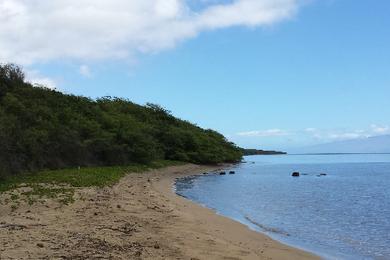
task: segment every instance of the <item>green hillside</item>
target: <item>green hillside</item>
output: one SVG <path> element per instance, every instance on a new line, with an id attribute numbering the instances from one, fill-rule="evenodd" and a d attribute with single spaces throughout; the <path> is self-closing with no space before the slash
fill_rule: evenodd
<path id="1" fill-rule="evenodd" d="M 121 98 L 105 97 L 95 100 L 86 97 L 64 94 L 60 92 L 42 87 L 37 87 L 25 82 L 23 72 L 15 65 L 0 65 L 0 176 L 36 171 L 44 169 L 56 169 L 81 166 L 101 166 L 124 165 L 135 163 L 146 164 L 156 160 L 173 160 L 206 164 L 224 162 L 234 162 L 240 160 L 242 155 L 241 150 L 232 143 L 228 142 L 222 135 L 212 130 L 206 130 L 188 122 L 174 117 L 171 113 L 158 105 L 150 104 L 142 106 Z"/>

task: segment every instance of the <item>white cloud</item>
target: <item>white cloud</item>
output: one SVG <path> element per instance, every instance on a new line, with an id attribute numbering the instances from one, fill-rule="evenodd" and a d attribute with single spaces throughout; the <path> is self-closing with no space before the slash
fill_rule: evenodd
<path id="1" fill-rule="evenodd" d="M 266 26 L 290 18 L 297 10 L 301 0 L 238 0 L 223 4 L 212 1 L 201 11 L 197 12 L 191 10 L 186 0 L 33 0 L 0 0 L 0 62 L 13 62 L 25 64 L 30 64 L 58 59 L 69 59 L 82 61 L 94 59 L 126 59 L 140 52 L 150 53 L 174 47 L 179 42 L 196 36 L 203 31 L 218 29 L 234 26 Z"/>
<path id="2" fill-rule="evenodd" d="M 253 131 L 243 132 L 237 133 L 238 136 L 251 137 L 269 137 L 282 136 L 286 136 L 290 134 L 286 131 L 279 129 L 267 129 L 269 130 Z"/>
<path id="3" fill-rule="evenodd" d="M 90 69 L 89 66 L 85 65 L 81 65 L 79 69 L 79 73 L 83 76 L 88 78 L 92 77 L 92 74 Z"/>
<path id="4" fill-rule="evenodd" d="M 327 142 L 328 141 L 336 141 L 353 139 L 366 138 L 371 136 L 371 135 L 370 131 L 366 130 L 359 130 L 337 129 L 324 129 L 310 128 L 306 128 L 308 129 L 304 129 L 303 134 L 306 135 L 308 134 L 313 138 L 319 141 Z"/>
<path id="5" fill-rule="evenodd" d="M 318 142 L 328 142 L 345 140 L 366 138 L 374 136 L 390 134 L 390 127 L 386 125 L 379 126 L 374 124 L 369 127 L 365 129 L 322 129 L 311 127 L 300 130 L 288 131 L 280 129 L 273 129 L 254 131 L 240 132 L 234 135 L 236 136 L 245 137 L 279 137 L 288 136 L 295 139 L 299 140 L 303 140 L 309 138 L 315 139 Z"/>
<path id="6" fill-rule="evenodd" d="M 26 81 L 29 82 L 34 85 L 39 86 L 43 86 L 52 89 L 56 89 L 57 85 L 57 83 L 52 79 L 51 78 L 40 75 L 37 71 L 27 71 L 26 74 Z"/>
<path id="7" fill-rule="evenodd" d="M 390 134 L 390 127 L 388 126 L 380 126 L 373 124 L 371 126 L 371 130 L 376 134 L 384 135 L 386 134 Z"/>
<path id="8" fill-rule="evenodd" d="M 311 133 L 313 132 L 316 132 L 318 130 L 315 128 L 307 128 L 303 131 Z"/>
<path id="9" fill-rule="evenodd" d="M 344 132 L 342 133 L 333 133 L 328 135 L 328 138 L 336 140 L 347 140 L 352 139 L 367 138 L 371 136 L 370 134 L 358 132 Z"/>
<path id="10" fill-rule="evenodd" d="M 374 136 L 390 134 L 390 126 L 380 126 L 373 123 L 369 128 L 363 129 L 326 129 L 322 129 L 308 128 L 304 130 L 304 133 L 309 134 L 315 139 L 323 141 L 334 141 L 355 139 L 366 138 Z"/>
<path id="11" fill-rule="evenodd" d="M 350 131 L 341 131 L 330 133 L 325 137 L 327 137 L 331 139 L 342 140 L 355 139 L 366 138 L 375 136 L 384 135 L 390 134 L 390 127 L 388 126 L 381 126 L 373 124 L 369 128 L 365 129 L 366 130 L 361 129 Z"/>

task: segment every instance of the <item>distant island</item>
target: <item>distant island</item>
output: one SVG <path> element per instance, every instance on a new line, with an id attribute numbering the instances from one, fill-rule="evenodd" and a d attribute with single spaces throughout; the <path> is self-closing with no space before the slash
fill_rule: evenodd
<path id="1" fill-rule="evenodd" d="M 293 150 L 290 152 L 294 153 L 307 154 L 334 154 L 367 153 L 390 153 L 390 135 L 379 135 L 381 136 L 376 136 L 339 141 L 334 142 L 315 145 Z"/>
<path id="2" fill-rule="evenodd" d="M 252 155 L 275 155 L 288 154 L 285 152 L 279 151 L 267 150 L 249 149 L 242 149 L 243 153 L 245 156 Z"/>

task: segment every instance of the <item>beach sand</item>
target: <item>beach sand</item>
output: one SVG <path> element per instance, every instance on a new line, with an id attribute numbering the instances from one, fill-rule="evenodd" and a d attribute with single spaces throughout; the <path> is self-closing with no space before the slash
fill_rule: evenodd
<path id="1" fill-rule="evenodd" d="M 176 195 L 171 188 L 175 178 L 207 171 L 211 168 L 189 164 L 141 173 L 128 174 L 114 187 L 81 189 L 76 192 L 76 202 L 67 206 L 50 199 L 31 206 L 22 202 L 17 209 L 12 212 L 9 205 L 0 204 L 0 259 L 186 259 L 191 260 L 208 259 L 320 259 L 312 254 L 282 244 L 237 222 L 219 215 L 212 211 Z M 4 201 L 6 194 L 0 195 L 0 201 Z"/>

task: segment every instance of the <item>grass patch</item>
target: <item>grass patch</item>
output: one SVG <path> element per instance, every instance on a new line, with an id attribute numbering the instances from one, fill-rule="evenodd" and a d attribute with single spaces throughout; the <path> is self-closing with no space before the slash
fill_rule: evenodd
<path id="1" fill-rule="evenodd" d="M 101 167 L 92 167 L 55 170 L 42 171 L 37 173 L 20 175 L 7 178 L 0 183 L 0 193 L 10 191 L 23 186 L 31 187 L 31 191 L 22 193 L 22 195 L 26 196 L 30 205 L 36 202 L 36 198 L 51 198 L 58 199 L 65 204 L 73 203 L 74 188 L 89 187 L 99 187 L 110 186 L 116 183 L 127 174 L 133 172 L 137 173 L 146 171 L 150 169 L 156 169 L 171 166 L 182 165 L 182 162 L 161 160 L 146 165 L 136 164 L 125 166 Z M 12 200 L 16 200 L 20 197 L 16 195 L 11 195 Z"/>
<path id="2" fill-rule="evenodd" d="M 35 184 L 35 183 L 29 185 L 31 189 L 31 190 L 26 192 L 22 192 L 21 195 L 23 195 L 25 199 L 24 200 L 28 202 L 29 206 L 35 203 L 40 199 L 47 198 L 52 199 L 56 199 L 63 204 L 67 205 L 74 202 L 73 195 L 74 197 L 74 188 L 65 187 L 57 186 L 53 186 L 49 184 Z"/>

